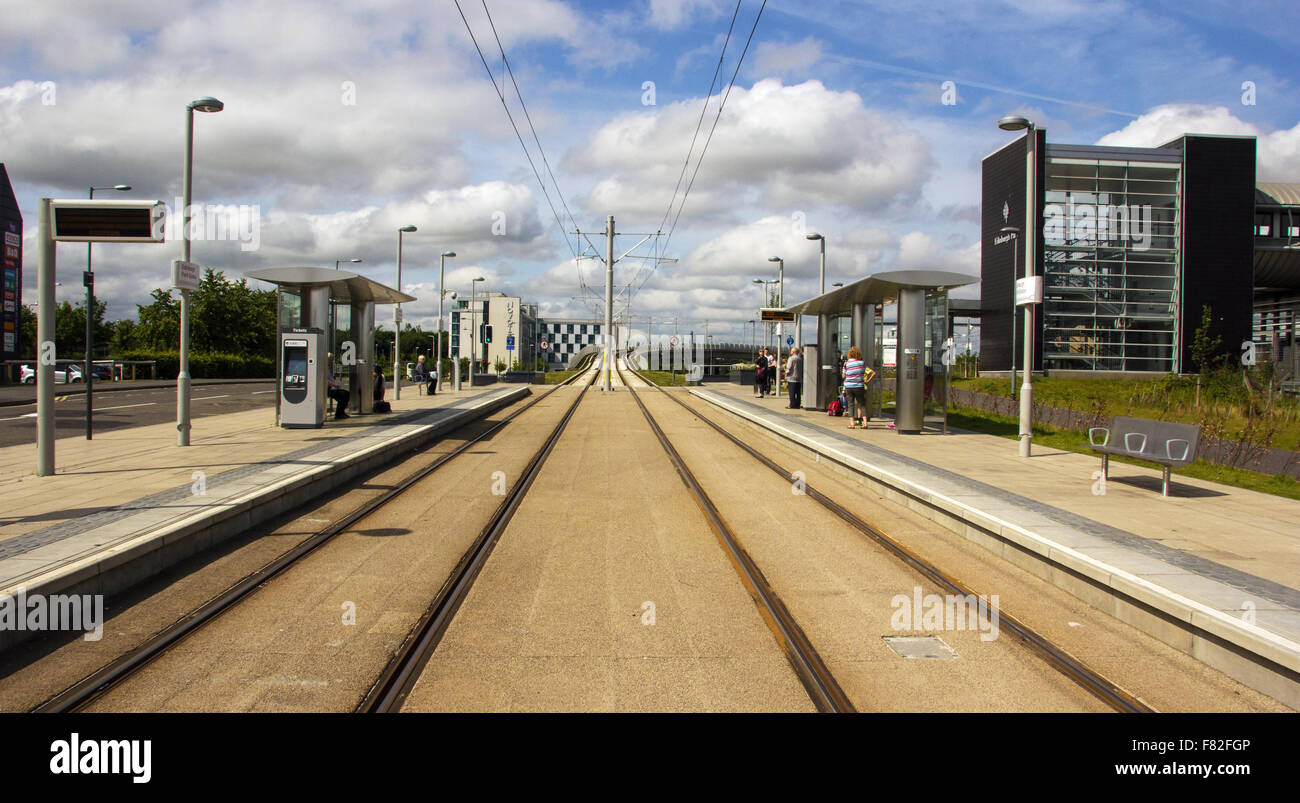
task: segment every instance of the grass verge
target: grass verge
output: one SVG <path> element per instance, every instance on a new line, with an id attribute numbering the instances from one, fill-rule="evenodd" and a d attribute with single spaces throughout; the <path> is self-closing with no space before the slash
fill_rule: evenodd
<path id="1" fill-rule="evenodd" d="M 1293 499 L 1300 499 L 1300 482 L 1288 475 L 1273 475 L 1214 464 L 1199 460 L 1189 466 L 1173 470 L 1175 474 Z M 1019 431 L 1019 420 L 963 406 L 950 407 L 947 423 L 953 427 L 1017 440 Z M 1090 455 L 1095 455 L 1089 448 L 1087 434 L 1072 430 L 1063 430 L 1042 426 L 1034 426 L 1034 442 L 1048 447 Z M 1111 460 L 1150 468 L 1155 465 L 1112 455 Z"/>

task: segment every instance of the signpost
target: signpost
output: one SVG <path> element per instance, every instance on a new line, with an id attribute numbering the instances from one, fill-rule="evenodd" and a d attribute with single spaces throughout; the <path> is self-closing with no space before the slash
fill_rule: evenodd
<path id="1" fill-rule="evenodd" d="M 38 204 L 37 263 L 38 267 L 37 420 L 37 476 L 51 476 L 55 470 L 54 391 L 54 369 L 56 364 L 55 321 L 56 242 L 164 242 L 166 206 L 162 201 L 72 200 L 41 198 Z M 87 309 L 87 315 L 93 315 L 93 310 Z"/>

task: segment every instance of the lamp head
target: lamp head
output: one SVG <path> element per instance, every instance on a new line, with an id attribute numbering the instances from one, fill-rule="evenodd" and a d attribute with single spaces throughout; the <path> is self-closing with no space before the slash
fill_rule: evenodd
<path id="1" fill-rule="evenodd" d="M 1002 118 L 998 121 L 998 127 L 1004 130 L 1011 131 L 1033 128 L 1033 124 L 1025 118 L 1017 115 L 1009 115 Z"/>
<path id="2" fill-rule="evenodd" d="M 346 260 L 350 263 L 360 263 L 364 261 L 360 258 L 353 258 Z"/>
<path id="3" fill-rule="evenodd" d="M 112 187 L 112 189 L 119 191 L 129 191 L 133 189 L 131 185 L 120 184 Z"/>
<path id="4" fill-rule="evenodd" d="M 806 235 L 806 239 L 815 241 L 824 239 L 822 234 L 818 233 L 813 233 L 815 234 Z"/>
<path id="5" fill-rule="evenodd" d="M 187 106 L 188 109 L 208 113 L 215 113 L 224 110 L 224 103 L 216 98 L 210 97 L 204 97 L 190 102 Z"/>
<path id="6" fill-rule="evenodd" d="M 415 232 L 418 230 L 416 226 L 412 225 L 401 227 L 398 232 L 406 233 L 410 233 Z"/>
<path id="7" fill-rule="evenodd" d="M 452 258 L 456 257 L 456 252 L 448 250 L 442 253 L 441 256 L 447 258 Z"/>
<path id="8" fill-rule="evenodd" d="M 775 256 L 771 256 L 773 257 L 769 257 L 768 261 L 771 262 L 781 262 L 783 261 L 781 257 Z"/>

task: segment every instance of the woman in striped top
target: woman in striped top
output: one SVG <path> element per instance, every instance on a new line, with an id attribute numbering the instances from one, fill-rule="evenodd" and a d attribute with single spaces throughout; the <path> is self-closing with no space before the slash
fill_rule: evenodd
<path id="1" fill-rule="evenodd" d="M 866 366 L 859 349 L 855 346 L 850 348 L 843 369 L 843 384 L 848 398 L 851 421 L 849 428 L 857 428 L 866 429 L 866 385 L 875 377 L 875 372 Z"/>

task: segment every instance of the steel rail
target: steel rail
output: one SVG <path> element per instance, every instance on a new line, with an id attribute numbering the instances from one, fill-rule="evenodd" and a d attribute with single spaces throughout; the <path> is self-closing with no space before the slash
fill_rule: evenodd
<path id="1" fill-rule="evenodd" d="M 627 387 L 682 480 L 695 499 L 724 549 L 767 625 L 777 639 L 796 674 L 818 711 L 825 713 L 857 713 L 855 708 L 778 594 L 726 522 L 713 502 L 658 424 L 633 387 L 628 384 L 616 362 L 620 380 Z"/>
<path id="2" fill-rule="evenodd" d="M 460 560 L 378 679 L 355 709 L 359 713 L 397 713 L 418 681 L 424 667 L 433 654 L 497 543 L 568 424 L 589 388 L 594 384 L 600 373 L 594 373 L 591 382 L 585 385 L 541 448 L 536 452 L 516 483 Z"/>
<path id="3" fill-rule="evenodd" d="M 1088 666 L 1021 621 L 999 609 L 998 614 L 1002 627 L 1007 629 L 1034 653 L 1090 693 L 1117 711 L 1124 713 L 1155 713 L 1155 709 Z M 876 529 L 847 509 L 805 482 L 805 493 L 940 587 L 973 600 L 979 599 L 978 595 L 961 581 L 943 571 L 908 548 Z M 789 481 L 794 478 L 790 472 L 679 399 L 641 377 L 646 382 L 657 389 L 770 469 Z"/>
<path id="4" fill-rule="evenodd" d="M 589 368 L 585 367 L 563 382 L 540 395 L 472 439 L 405 478 L 390 489 L 363 504 L 342 518 L 307 538 L 290 550 L 247 575 L 210 600 L 186 614 L 136 647 L 32 709 L 30 713 L 66 713 L 81 710 L 152 662 L 199 629 L 251 594 L 257 589 L 323 545 L 478 443 L 488 438 L 563 386 L 572 382 Z"/>

